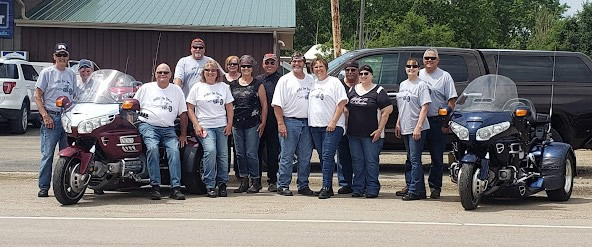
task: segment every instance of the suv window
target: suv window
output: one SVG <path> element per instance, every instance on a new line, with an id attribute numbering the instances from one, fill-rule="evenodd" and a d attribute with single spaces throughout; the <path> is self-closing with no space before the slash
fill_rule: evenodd
<path id="1" fill-rule="evenodd" d="M 18 74 L 18 70 L 16 64 L 8 64 L 0 63 L 0 78 L 9 79 L 17 79 L 19 78 Z"/>
<path id="2" fill-rule="evenodd" d="M 460 55 L 455 55 L 439 54 L 440 60 L 438 67 L 448 72 L 451 76 L 455 82 L 468 82 L 468 67 L 464 57 Z M 423 64 L 423 53 L 413 53 L 410 57 L 417 59 L 421 67 L 425 67 Z"/>
<path id="3" fill-rule="evenodd" d="M 25 64 L 21 64 L 24 77 L 25 80 L 34 81 L 36 81 L 38 77 L 38 74 L 34 67 L 31 65 Z"/>
<path id="4" fill-rule="evenodd" d="M 553 76 L 553 59 L 549 56 L 510 56 L 502 55 L 499 61 L 499 74 L 506 76 L 516 82 L 538 82 L 551 81 Z M 497 54 L 494 59 L 497 60 Z"/>
<path id="5" fill-rule="evenodd" d="M 369 65 L 373 68 L 373 73 L 374 83 L 379 84 L 399 84 L 398 74 L 399 68 L 399 53 L 391 53 L 389 54 L 372 55 L 370 56 L 364 57 L 358 60 L 360 66 L 365 65 Z"/>
<path id="6" fill-rule="evenodd" d="M 556 58 L 556 80 L 564 82 L 592 82 L 592 73 L 588 67 L 581 58 L 573 56 L 562 56 Z"/>

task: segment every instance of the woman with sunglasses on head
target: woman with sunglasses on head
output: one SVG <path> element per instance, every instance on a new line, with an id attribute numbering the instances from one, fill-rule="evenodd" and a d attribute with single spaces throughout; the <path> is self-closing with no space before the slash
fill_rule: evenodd
<path id="1" fill-rule="evenodd" d="M 233 55 L 228 57 L 227 57 L 225 61 L 225 65 L 226 73 L 224 77 L 224 82 L 228 84 L 233 81 L 236 80 L 241 77 L 241 74 L 239 70 L 239 57 Z"/>
<path id="2" fill-rule="evenodd" d="M 426 119 L 429 105 L 431 102 L 430 93 L 428 84 L 423 81 L 418 77 L 419 71 L 419 64 L 416 59 L 412 58 L 407 60 L 405 70 L 408 76 L 407 80 L 401 82 L 397 96 L 397 104 L 399 113 L 395 129 L 395 134 L 397 138 L 403 138 L 407 153 L 407 163 L 410 163 L 411 169 L 407 169 L 405 174 L 407 187 L 407 194 L 403 196 L 402 200 L 417 200 L 426 198 L 426 192 L 424 180 L 424 175 L 421 158 L 427 131 L 430 127 Z"/>
<path id="3" fill-rule="evenodd" d="M 229 85 L 223 82 L 223 75 L 215 61 L 210 61 L 205 64 L 201 74 L 201 82 L 195 84 L 191 89 L 187 98 L 189 117 L 193 125 L 195 132 L 204 148 L 203 165 L 204 172 L 203 179 L 207 189 L 208 196 L 213 198 L 218 196 L 227 197 L 226 185 L 228 181 L 228 158 L 227 141 L 228 137 L 231 133 L 233 120 L 233 98 Z M 216 193 L 216 187 L 219 187 Z"/>
<path id="4" fill-rule="evenodd" d="M 389 116 L 393 110 L 391 101 L 383 87 L 377 85 L 373 83 L 373 71 L 370 65 L 364 65 L 359 68 L 360 82 L 351 88 L 348 93 L 348 97 L 349 101 L 347 106 L 349 114 L 347 124 L 347 129 L 352 160 L 353 176 L 352 197 L 360 197 L 365 194 L 367 198 L 374 198 L 378 196 L 380 188 L 379 178 L 379 155 L 382 148 L 384 135 L 384 129 Z"/>
<path id="5" fill-rule="evenodd" d="M 240 185 L 234 192 L 239 193 L 245 192 L 250 193 L 258 193 L 260 189 L 259 164 L 258 150 L 259 144 L 259 139 L 262 135 L 265 127 L 267 115 L 267 101 L 265 89 L 261 81 L 253 77 L 253 67 L 256 63 L 253 57 L 249 55 L 244 55 L 239 60 L 242 77 L 229 83 L 234 101 L 233 135 L 239 171 Z M 251 185 L 249 188 L 249 177 Z"/>
<path id="6" fill-rule="evenodd" d="M 343 112 L 348 99 L 343 84 L 338 79 L 327 74 L 328 64 L 326 60 L 322 58 L 318 58 L 312 61 L 313 71 L 317 77 L 309 96 L 308 124 L 311 128 L 311 132 L 313 141 L 321 162 L 323 177 L 322 187 L 318 194 L 318 199 L 327 199 L 334 195 L 332 184 L 332 179 L 335 166 L 335 155 L 340 141 L 345 131 L 345 119 Z"/>

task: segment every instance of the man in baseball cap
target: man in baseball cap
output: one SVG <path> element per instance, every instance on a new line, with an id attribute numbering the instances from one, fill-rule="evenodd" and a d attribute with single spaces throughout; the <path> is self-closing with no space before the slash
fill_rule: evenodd
<path id="1" fill-rule="evenodd" d="M 205 43 L 201 38 L 196 38 L 191 41 L 190 45 L 190 49 L 191 55 L 181 58 L 178 62 L 175 68 L 174 74 L 174 78 L 173 82 L 180 87 L 181 87 L 186 98 L 192 86 L 197 82 L 201 80 L 201 73 L 205 64 L 209 61 L 213 61 L 215 60 L 205 55 Z"/>

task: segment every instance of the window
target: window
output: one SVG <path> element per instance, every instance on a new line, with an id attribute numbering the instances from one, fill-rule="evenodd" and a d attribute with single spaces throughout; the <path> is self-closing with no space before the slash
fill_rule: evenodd
<path id="1" fill-rule="evenodd" d="M 440 60 L 438 67 L 448 72 L 451 76 L 455 82 L 468 82 L 468 70 L 466 62 L 463 56 L 459 55 L 455 55 L 439 54 Z M 423 69 L 424 68 L 423 61 L 423 53 L 413 53 L 411 57 L 417 59 Z"/>
<path id="2" fill-rule="evenodd" d="M 18 79 L 19 77 L 17 66 L 14 64 L 8 64 L 0 63 L 0 78 L 7 79 Z"/>
<path id="3" fill-rule="evenodd" d="M 362 58 L 358 60 L 360 66 L 364 65 L 368 65 L 372 67 L 373 73 L 374 83 L 381 84 L 397 84 L 400 82 L 398 78 L 399 64 L 399 54 L 395 53 L 390 54 L 374 55 Z"/>
<path id="4" fill-rule="evenodd" d="M 556 81 L 569 82 L 592 82 L 592 73 L 586 64 L 579 57 L 571 56 L 562 56 L 556 58 Z"/>
<path id="5" fill-rule="evenodd" d="M 507 77 L 516 82 L 539 82 L 552 81 L 553 75 L 553 59 L 549 56 L 504 56 L 502 55 L 499 61 L 499 74 Z M 496 62 L 498 56 L 495 56 Z"/>
<path id="6" fill-rule="evenodd" d="M 33 66 L 26 64 L 21 64 L 24 77 L 25 80 L 34 81 L 36 81 L 38 77 L 38 73 L 37 72 L 34 68 Z"/>

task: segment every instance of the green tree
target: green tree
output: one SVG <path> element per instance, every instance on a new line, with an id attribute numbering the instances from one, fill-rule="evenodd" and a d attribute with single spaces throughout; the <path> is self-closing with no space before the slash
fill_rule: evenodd
<path id="1" fill-rule="evenodd" d="M 558 35 L 559 50 L 576 51 L 582 52 L 592 57 L 592 2 L 587 1 L 583 5 L 582 10 L 572 17 L 567 19 L 563 27 Z"/>

